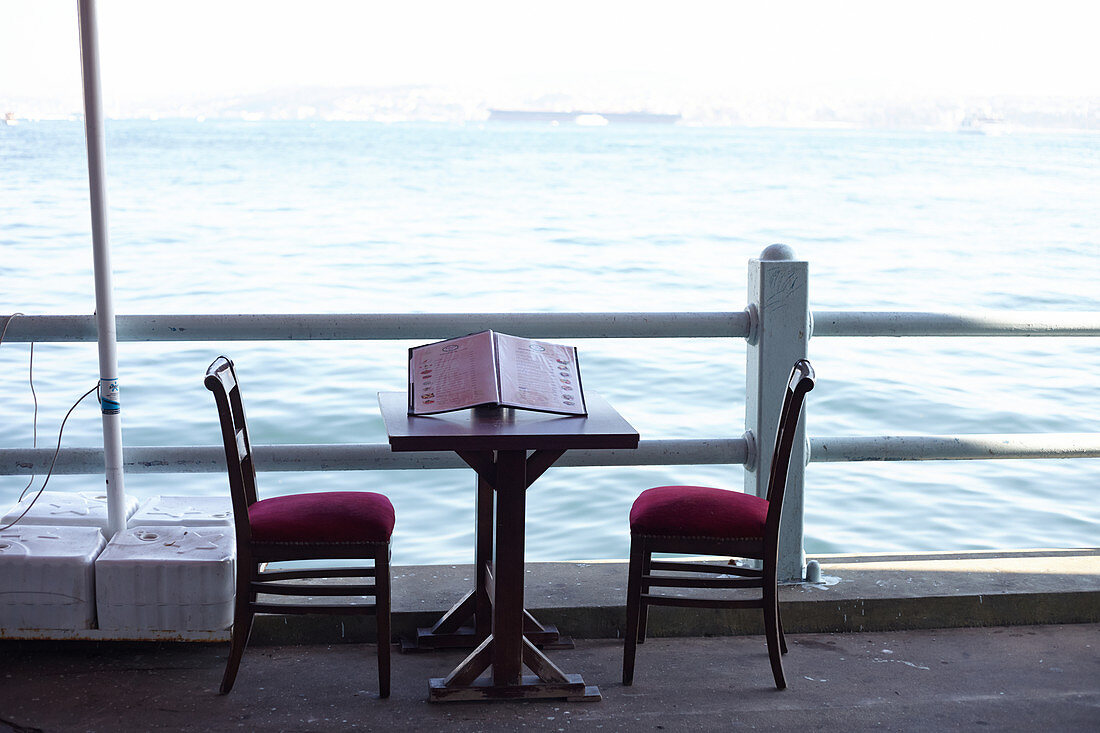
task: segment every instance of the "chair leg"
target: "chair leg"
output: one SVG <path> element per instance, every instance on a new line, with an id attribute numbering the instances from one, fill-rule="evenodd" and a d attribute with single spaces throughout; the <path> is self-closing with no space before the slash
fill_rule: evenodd
<path id="1" fill-rule="evenodd" d="M 250 593 L 252 569 L 255 565 L 238 557 L 238 573 L 230 651 L 219 692 L 220 695 L 226 695 L 231 691 L 250 635 L 254 616 L 250 600 L 254 595 Z"/>
<path id="2" fill-rule="evenodd" d="M 766 577 L 763 598 L 763 608 L 765 632 L 770 662 L 776 687 L 781 690 L 786 688 L 786 684 L 782 664 L 780 643 L 779 614 L 775 581 L 774 577 L 769 581 Z"/>
<path id="3" fill-rule="evenodd" d="M 645 600 L 641 600 L 640 607 L 638 633 L 638 644 L 645 643 L 647 636 L 647 628 L 649 605 Z M 641 576 L 647 576 L 651 575 L 651 554 L 648 550 L 642 553 L 641 566 Z M 651 591 L 649 583 L 641 582 L 641 594 L 647 594 Z"/>
<path id="4" fill-rule="evenodd" d="M 785 640 L 781 611 L 778 606 L 778 601 L 777 604 L 777 620 L 779 640 L 781 652 L 784 654 L 788 653 L 788 649 Z"/>
<path id="5" fill-rule="evenodd" d="M 376 615 L 379 692 L 380 698 L 388 698 L 390 694 L 391 662 L 391 630 L 390 626 L 391 610 L 391 603 L 389 557 L 389 547 L 375 559 Z"/>
<path id="6" fill-rule="evenodd" d="M 627 597 L 626 602 L 627 620 L 624 641 L 623 671 L 622 680 L 624 685 L 632 685 L 637 645 L 640 631 L 639 625 L 642 606 L 641 597 L 641 578 L 643 570 L 643 557 L 647 554 L 644 549 L 643 541 L 632 538 L 629 563 Z"/>

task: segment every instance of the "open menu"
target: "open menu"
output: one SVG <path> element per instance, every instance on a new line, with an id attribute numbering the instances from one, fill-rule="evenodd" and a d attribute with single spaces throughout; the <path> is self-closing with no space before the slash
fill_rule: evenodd
<path id="1" fill-rule="evenodd" d="M 489 331 L 414 347 L 409 349 L 409 415 L 426 415 L 485 405 L 493 405 L 572 415 L 587 415 L 579 371 L 577 351 L 575 347 L 528 339 Z"/>

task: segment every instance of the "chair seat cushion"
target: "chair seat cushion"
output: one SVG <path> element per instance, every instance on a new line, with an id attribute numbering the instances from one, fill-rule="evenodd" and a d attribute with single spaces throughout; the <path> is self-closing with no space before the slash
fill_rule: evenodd
<path id="1" fill-rule="evenodd" d="M 377 493 L 349 491 L 287 495 L 258 501 L 248 509 L 253 542 L 387 542 L 391 536 L 395 521 L 394 509 L 386 496 Z"/>
<path id="2" fill-rule="evenodd" d="M 700 537 L 730 539 L 755 539 L 764 537 L 768 501 L 746 493 L 714 488 L 694 486 L 663 486 L 645 490 L 634 502 L 629 517 L 631 534 L 685 537 Z"/>

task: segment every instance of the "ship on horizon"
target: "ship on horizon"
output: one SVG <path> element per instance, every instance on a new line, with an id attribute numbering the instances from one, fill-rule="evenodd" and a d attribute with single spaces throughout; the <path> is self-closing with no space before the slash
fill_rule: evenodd
<path id="1" fill-rule="evenodd" d="M 570 123 L 583 124 L 638 123 L 653 124 L 674 124 L 681 120 L 681 115 L 644 112 L 609 112 L 575 111 L 564 112 L 545 110 L 526 110 L 490 109 L 489 121 Z"/>

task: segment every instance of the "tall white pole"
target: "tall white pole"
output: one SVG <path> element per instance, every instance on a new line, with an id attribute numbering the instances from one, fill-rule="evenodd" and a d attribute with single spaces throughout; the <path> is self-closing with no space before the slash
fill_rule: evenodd
<path id="1" fill-rule="evenodd" d="M 113 304 L 106 203 L 105 142 L 101 94 L 97 20 L 94 0 L 78 0 L 87 151 L 89 176 L 99 361 L 99 393 L 101 404 L 105 467 L 106 490 L 108 501 L 108 531 L 111 536 L 125 528 L 126 520 L 124 493 L 121 424 L 117 363 L 115 312 Z"/>

